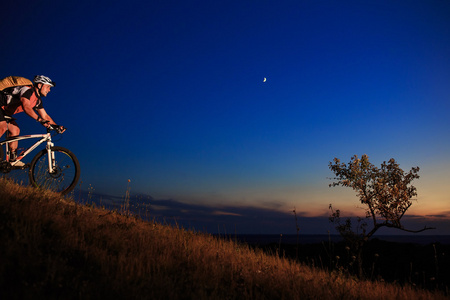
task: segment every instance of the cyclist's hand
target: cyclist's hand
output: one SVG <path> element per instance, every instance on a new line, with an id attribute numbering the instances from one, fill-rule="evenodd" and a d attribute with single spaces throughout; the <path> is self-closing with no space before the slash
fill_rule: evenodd
<path id="1" fill-rule="evenodd" d="M 54 125 L 56 131 L 61 134 L 66 131 L 66 128 L 64 126 L 58 125 Z"/>
<path id="2" fill-rule="evenodd" d="M 61 133 L 65 132 L 66 128 L 64 126 L 53 124 L 48 124 L 48 128 L 47 126 L 48 131 L 54 130 L 55 131 L 60 134 L 63 134 Z"/>

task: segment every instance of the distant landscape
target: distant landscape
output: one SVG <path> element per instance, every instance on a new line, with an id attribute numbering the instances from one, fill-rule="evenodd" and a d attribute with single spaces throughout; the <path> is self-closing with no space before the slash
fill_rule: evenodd
<path id="1" fill-rule="evenodd" d="M 448 299 L 448 264 L 449 250 L 448 245 L 437 243 L 424 245 L 388 242 L 375 239 L 368 244 L 365 278 L 357 278 L 351 272 L 351 257 L 345 257 L 345 245 L 337 241 L 321 242 L 309 244 L 283 243 L 282 239 L 274 243 L 244 243 L 232 235 L 215 236 L 149 220 L 145 221 L 126 210 L 111 210 L 90 204 L 80 204 L 69 198 L 62 198 L 51 192 L 20 186 L 8 180 L 1 179 L 0 184 L 0 295 L 2 299 L 96 299 L 100 298 L 119 299 Z M 392 273 L 393 278 L 383 277 L 384 267 L 404 261 L 403 267 Z"/>

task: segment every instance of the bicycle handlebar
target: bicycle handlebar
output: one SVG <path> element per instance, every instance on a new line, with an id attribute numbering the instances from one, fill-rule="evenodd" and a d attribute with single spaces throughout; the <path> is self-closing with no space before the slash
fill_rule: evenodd
<path id="1" fill-rule="evenodd" d="M 59 134 L 62 134 L 66 129 L 66 128 L 60 125 L 53 124 L 49 124 L 47 128 L 47 132 L 55 131 Z"/>

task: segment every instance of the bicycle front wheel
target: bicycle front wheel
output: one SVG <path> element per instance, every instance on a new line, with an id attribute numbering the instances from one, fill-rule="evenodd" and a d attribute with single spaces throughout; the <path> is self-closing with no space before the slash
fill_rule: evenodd
<path id="1" fill-rule="evenodd" d="M 30 164 L 29 176 L 30 184 L 36 187 L 48 189 L 61 193 L 63 195 L 70 193 L 76 185 L 80 175 L 80 168 L 78 160 L 72 152 L 62 147 L 55 146 L 50 149 L 54 154 L 55 166 L 52 172 L 49 171 L 49 159 L 47 150 L 43 150 L 34 157 Z"/>

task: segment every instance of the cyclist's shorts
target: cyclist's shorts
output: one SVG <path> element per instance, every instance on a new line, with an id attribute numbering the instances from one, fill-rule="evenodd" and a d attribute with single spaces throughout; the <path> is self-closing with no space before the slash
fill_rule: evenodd
<path id="1" fill-rule="evenodd" d="M 1 107 L 0 110 L 0 122 L 5 121 L 6 121 L 5 116 L 6 115 L 7 115 L 3 109 Z"/>
<path id="2" fill-rule="evenodd" d="M 0 91 L 0 106 L 6 106 L 7 104 L 7 95 L 2 91 Z"/>

